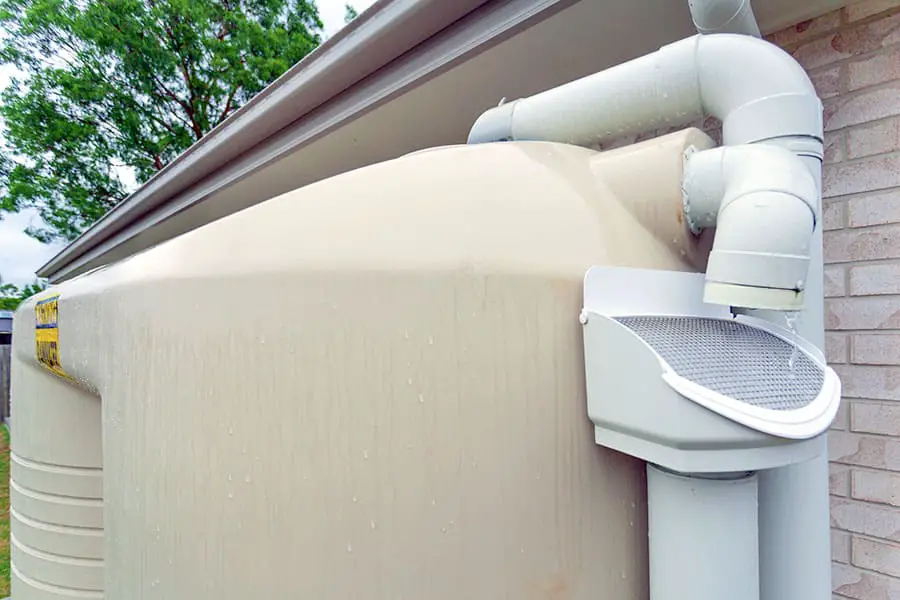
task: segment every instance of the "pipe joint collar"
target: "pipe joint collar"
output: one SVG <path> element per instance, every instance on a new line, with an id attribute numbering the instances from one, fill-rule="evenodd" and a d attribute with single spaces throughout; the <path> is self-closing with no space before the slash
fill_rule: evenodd
<path id="1" fill-rule="evenodd" d="M 467 143 L 472 144 L 485 143 L 499 141 L 510 141 L 513 137 L 513 116 L 515 108 L 519 100 L 503 103 L 483 113 L 473 125 Z"/>
<path id="2" fill-rule="evenodd" d="M 801 159 L 786 149 L 764 144 L 716 148 L 691 154 L 687 159 L 683 184 L 685 211 L 688 222 L 696 229 L 717 227 L 707 268 L 707 301 L 751 308 L 794 309 L 801 306 L 808 273 L 813 233 L 816 223 L 817 185 Z"/>

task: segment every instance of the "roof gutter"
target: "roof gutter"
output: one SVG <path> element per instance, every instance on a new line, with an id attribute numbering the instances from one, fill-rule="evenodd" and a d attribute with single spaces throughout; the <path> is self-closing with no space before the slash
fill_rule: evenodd
<path id="1" fill-rule="evenodd" d="M 262 91 L 243 107 L 193 145 L 105 215 L 36 272 L 41 277 L 52 277 L 94 247 L 215 172 L 226 164 L 312 111 L 482 5 L 489 0 L 380 0 Z"/>

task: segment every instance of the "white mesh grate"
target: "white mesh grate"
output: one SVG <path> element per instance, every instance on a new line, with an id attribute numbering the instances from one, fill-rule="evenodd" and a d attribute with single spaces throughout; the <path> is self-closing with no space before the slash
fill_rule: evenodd
<path id="1" fill-rule="evenodd" d="M 795 354 L 793 345 L 766 331 L 735 321 L 699 317 L 669 316 L 637 316 L 633 317 L 619 317 L 615 320 L 629 328 L 655 350 L 679 376 L 718 393 L 748 404 L 772 410 L 795 410 L 808 405 L 819 395 L 824 382 L 824 370 L 804 352 L 798 349 Z"/>

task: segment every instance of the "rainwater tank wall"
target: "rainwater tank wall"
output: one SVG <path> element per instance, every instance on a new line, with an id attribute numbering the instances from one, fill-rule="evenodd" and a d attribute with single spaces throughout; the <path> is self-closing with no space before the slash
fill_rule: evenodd
<path id="1" fill-rule="evenodd" d="M 684 147 L 711 145 L 699 131 L 689 131 L 609 154 L 549 143 L 511 143 L 430 150 L 342 175 L 255 206 L 126 260 L 57 287 L 60 366 L 79 388 L 36 366 L 32 300 L 17 315 L 14 453 L 47 477 L 26 485 L 37 494 L 71 496 L 82 510 L 66 512 L 42 547 L 83 567 L 100 556 L 100 547 L 62 541 L 68 527 L 105 528 L 103 583 L 107 600 L 370 599 L 645 598 L 648 590 L 644 468 L 640 462 L 596 446 L 586 411 L 580 314 L 583 276 L 592 263 L 695 271 L 706 252 L 681 223 L 680 177 Z M 86 570 L 51 577 L 22 549 L 15 556 L 14 600 L 96 596 L 52 595 L 45 588 L 97 590 Z M 102 524 L 98 489 L 68 476 L 83 472 L 98 481 L 103 467 Z M 17 514 L 34 504 L 21 495 L 12 497 Z M 48 513 L 29 508 L 28 518 L 50 524 Z M 39 547 L 34 536 L 21 545 Z"/>

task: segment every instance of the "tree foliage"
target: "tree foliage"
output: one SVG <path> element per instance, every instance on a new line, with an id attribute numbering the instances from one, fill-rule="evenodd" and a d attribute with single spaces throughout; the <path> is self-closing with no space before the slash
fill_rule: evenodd
<path id="1" fill-rule="evenodd" d="M 351 5 L 345 3 L 345 13 L 344 20 L 345 24 L 348 24 L 358 16 L 357 10 Z"/>
<path id="2" fill-rule="evenodd" d="M 137 182 L 146 181 L 189 146 L 211 130 L 320 43 L 322 26 L 313 0 L 0 0 L 0 63 L 13 64 L 25 74 L 10 85 L 0 100 L 0 113 L 6 125 L 0 161 L 0 210 L 11 212 L 35 206 L 48 227 L 28 232 L 43 241 L 72 239 L 127 195 L 128 185 L 121 175 L 132 171 Z"/>
<path id="3" fill-rule="evenodd" d="M 30 284 L 20 287 L 13 284 L 4 284 L 0 281 L 0 310 L 10 310 L 14 311 L 22 302 L 34 295 L 46 289 L 46 283 L 42 281 L 38 280 Z"/>

